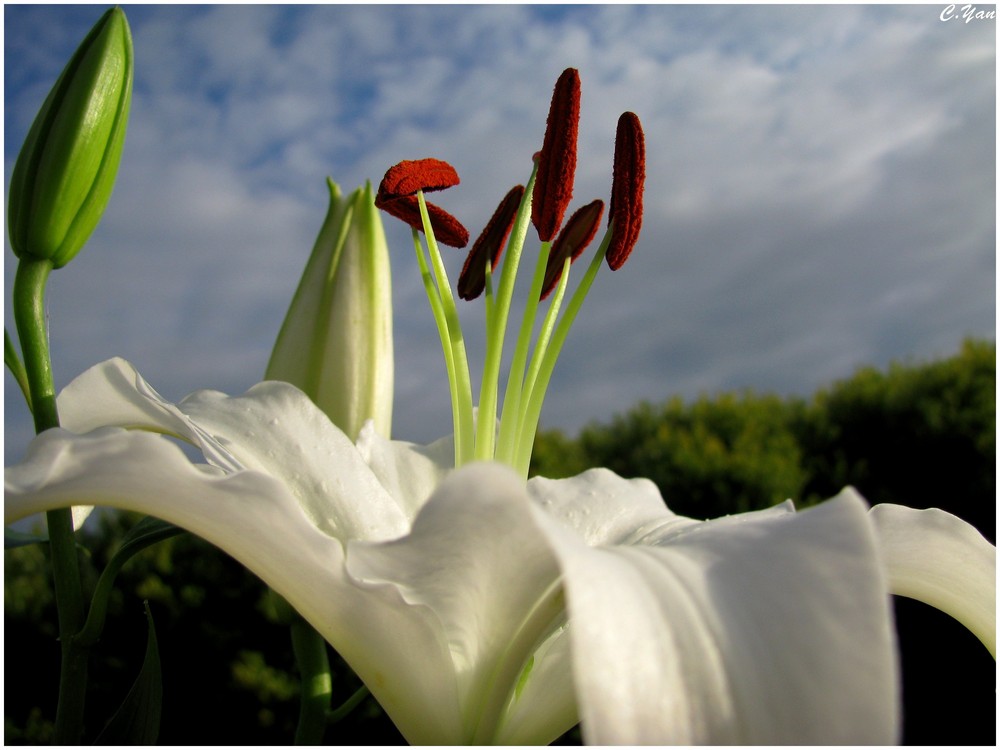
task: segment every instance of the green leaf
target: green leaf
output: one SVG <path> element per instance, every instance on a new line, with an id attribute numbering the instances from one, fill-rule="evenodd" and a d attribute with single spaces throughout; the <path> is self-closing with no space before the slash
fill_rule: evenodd
<path id="1" fill-rule="evenodd" d="M 185 532 L 185 530 L 154 517 L 147 516 L 142 519 L 126 534 L 118 551 L 114 554 L 101 574 L 95 589 L 86 623 L 75 639 L 82 645 L 92 645 L 97 642 L 103 629 L 108 601 L 117 575 L 126 562 L 139 552 L 156 543 Z"/>
<path id="2" fill-rule="evenodd" d="M 144 604 L 149 628 L 146 653 L 142 667 L 136 680 L 121 706 L 95 741 L 95 745 L 155 745 L 158 735 L 161 715 L 162 697 L 161 668 L 154 625 L 147 600 Z"/>
<path id="3" fill-rule="evenodd" d="M 4 360 L 5 364 L 17 382 L 26 400 L 29 410 L 31 409 L 31 403 L 30 388 L 25 368 L 10 337 L 9 333 L 5 327 L 5 341 Z"/>
<path id="4" fill-rule="evenodd" d="M 139 521 L 124 537 L 121 546 L 108 564 L 108 569 L 115 565 L 118 570 L 129 559 L 142 550 L 155 543 L 186 532 L 185 530 L 167 522 L 147 515 Z"/>

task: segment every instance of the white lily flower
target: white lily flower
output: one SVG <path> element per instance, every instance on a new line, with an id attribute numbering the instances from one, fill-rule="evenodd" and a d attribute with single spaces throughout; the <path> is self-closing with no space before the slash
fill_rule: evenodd
<path id="1" fill-rule="evenodd" d="M 63 428 L 43 432 L 5 476 L 7 523 L 49 508 L 94 504 L 145 512 L 183 527 L 227 551 L 285 598 L 350 664 L 410 743 L 549 743 L 580 720 L 585 741 L 596 743 L 888 744 L 899 736 L 898 672 L 887 591 L 890 587 L 942 607 L 980 633 L 990 631 L 996 553 L 963 536 L 956 518 L 941 534 L 894 511 L 872 513 L 853 490 L 799 513 L 790 505 L 703 522 L 671 514 L 654 484 L 597 469 L 567 480 L 525 479 L 543 398 L 560 348 L 600 265 L 622 266 L 637 241 L 641 225 L 644 143 L 637 116 L 627 113 L 619 120 L 609 230 L 564 312 L 558 315 L 572 262 L 593 235 L 601 215 L 593 202 L 552 242 L 571 194 L 579 95 L 576 71 L 565 71 L 557 86 L 543 150 L 526 188 L 511 190 L 470 255 L 460 283 L 464 298 L 486 290 L 487 352 L 476 423 L 464 343 L 434 231 L 459 244 L 465 231 L 453 216 L 425 202 L 422 191 L 458 184 L 457 172 L 440 160 L 405 161 L 387 173 L 375 202 L 414 226 L 414 247 L 440 334 L 452 393 L 455 435 L 427 446 L 388 440 L 369 422 L 354 442 L 302 391 L 288 383 L 263 382 L 237 398 L 202 390 L 175 404 L 163 400 L 124 360 L 109 360 L 79 376 L 58 398 Z M 498 420 L 498 381 L 510 303 L 534 199 L 541 248 Z M 964 589 L 948 592 L 949 581 L 989 562 L 992 572 L 968 578 Z M 556 290 L 532 347 L 538 301 Z M 938 579 L 930 583 L 913 548 L 915 537 Z M 203 460 L 190 459 L 167 435 L 195 445 Z M 492 274 L 509 233 L 503 269 L 494 291 Z M 426 234 L 429 264 L 416 228 Z"/>
<path id="2" fill-rule="evenodd" d="M 287 599 L 349 662 L 410 743 L 549 743 L 582 718 L 585 740 L 598 743 L 888 743 L 896 738 L 898 715 L 893 639 L 878 552 L 865 504 L 851 492 L 803 513 L 786 506 L 702 523 L 671 514 L 653 484 L 595 470 L 569 480 L 524 479 L 498 463 L 474 463 L 454 471 L 451 439 L 426 446 L 384 440 L 368 425 L 355 445 L 300 391 L 285 383 L 263 382 L 239 398 L 202 390 L 173 405 L 160 398 L 127 362 L 113 359 L 85 372 L 59 395 L 64 429 L 46 431 L 33 442 L 24 463 L 6 469 L 6 522 L 49 508 L 85 502 L 148 513 L 185 527 L 231 554 Z M 194 462 L 163 434 L 197 445 L 205 462 Z"/>

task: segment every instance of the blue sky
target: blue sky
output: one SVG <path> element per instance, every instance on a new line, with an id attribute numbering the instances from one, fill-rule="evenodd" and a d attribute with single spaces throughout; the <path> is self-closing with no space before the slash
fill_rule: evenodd
<path id="1" fill-rule="evenodd" d="M 619 272 L 602 271 L 567 343 L 543 412 L 543 425 L 573 432 L 592 420 L 605 421 L 638 402 L 745 388 L 804 396 L 863 365 L 949 356 L 966 336 L 995 337 L 996 21 L 941 21 L 942 6 L 341 6 L 125 6 L 136 45 L 135 89 L 128 137 L 118 182 L 103 222 L 79 257 L 51 279 L 49 309 L 57 387 L 107 356 L 125 356 L 166 396 L 176 399 L 199 387 L 239 393 L 261 378 L 274 338 L 325 213 L 327 174 L 349 191 L 402 159 L 436 156 L 454 164 L 463 182 L 437 200 L 477 234 L 507 189 L 529 177 L 531 155 L 541 144 L 552 85 L 564 67 L 579 67 L 583 88 L 579 165 L 573 207 L 609 195 L 615 121 L 627 109 L 641 116 L 648 144 L 646 212 L 638 249 Z M 443 364 L 405 227 L 385 217 L 393 258 L 396 359 L 395 437 L 424 441 L 448 432 L 451 419 Z M 30 122 L 59 71 L 103 6 L 6 6 L 5 18 L 5 183 Z M 30 421 L 9 376 L 5 376 L 5 459 L 17 460 L 30 434 Z M 482 305 L 460 309 L 476 372 L 482 356 Z M 5 256 L 5 317 L 14 265 L 8 245 Z M 446 256 L 454 279 L 465 253 Z"/>

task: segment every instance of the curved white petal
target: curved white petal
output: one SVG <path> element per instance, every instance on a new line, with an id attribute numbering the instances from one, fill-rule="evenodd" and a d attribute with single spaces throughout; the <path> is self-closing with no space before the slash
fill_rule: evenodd
<path id="1" fill-rule="evenodd" d="M 463 718 L 462 737 L 472 744 L 552 741 L 575 723 L 568 651 L 554 642 L 565 619 L 559 567 L 546 539 L 536 526 L 523 480 L 508 468 L 496 464 L 473 464 L 451 474 L 420 511 L 407 538 L 380 544 L 351 544 L 347 569 L 355 579 L 368 583 L 394 583 L 411 605 L 428 607 L 439 620 L 454 661 Z M 524 692 L 513 695 L 526 666 L 534 658 L 523 686 L 544 684 L 552 711 L 542 712 L 530 706 L 531 722 L 524 718 Z"/>
<path id="2" fill-rule="evenodd" d="M 389 542 L 339 541 L 318 528 L 283 481 L 249 468 L 232 473 L 207 464 L 194 464 L 166 438 L 140 431 L 103 428 L 79 436 L 62 429 L 48 431 L 31 443 L 26 461 L 5 470 L 6 521 L 79 501 L 148 513 L 190 530 L 226 551 L 289 601 L 348 661 L 410 742 L 424 744 L 513 741 L 549 742 L 576 723 L 566 639 L 559 632 L 564 616 L 558 566 L 533 517 L 523 482 L 506 468 L 490 465 L 470 466 L 450 476 L 421 510 L 408 536 Z M 524 701 L 538 698 L 539 687 L 545 688 L 548 711 L 541 713 Z"/>
<path id="3" fill-rule="evenodd" d="M 227 474 L 215 467 L 191 464 L 179 449 L 160 436 L 108 428 L 81 435 L 51 429 L 32 442 L 26 461 L 5 471 L 5 518 L 8 523 L 31 513 L 82 501 L 150 514 L 192 531 L 229 553 L 289 601 L 349 662 L 410 741 L 458 742 L 458 702 L 451 654 L 432 609 L 408 603 L 394 584 L 357 583 L 346 573 L 343 544 L 315 527 L 283 483 L 261 473 L 249 471 Z"/>
<path id="4" fill-rule="evenodd" d="M 451 436 L 440 439 L 428 445 L 388 440 L 378 433 L 373 422 L 369 421 L 362 428 L 357 441 L 357 448 L 361 456 L 385 489 L 403 511 L 408 519 L 412 519 L 430 496 L 454 468 L 454 442 Z"/>
<path id="5" fill-rule="evenodd" d="M 556 480 L 536 476 L 528 482 L 529 491 L 536 503 L 564 525 L 575 530 L 589 546 L 623 544 L 659 529 L 686 526 L 696 522 L 675 514 L 667 508 L 655 484 L 647 479 L 624 479 L 607 469 L 600 468 L 589 470 L 575 477 Z"/>
<path id="6" fill-rule="evenodd" d="M 179 437 L 199 447 L 208 462 L 228 471 L 248 469 L 264 472 L 287 486 L 316 526 L 339 539 L 390 539 L 404 534 L 409 526 L 407 513 L 383 487 L 349 439 L 298 388 L 275 380 L 254 385 L 245 395 L 231 397 L 215 391 L 197 391 L 175 405 L 160 397 L 127 361 L 114 358 L 90 368 L 69 384 L 58 397 L 62 426 L 79 434 L 100 427 L 112 426 L 161 432 Z"/>
<path id="7" fill-rule="evenodd" d="M 981 640 L 996 658 L 996 549 L 972 526 L 956 516 L 935 508 L 919 510 L 893 504 L 879 504 L 871 508 L 870 513 L 876 527 L 892 593 L 913 598 L 942 610 L 961 622 Z"/>
<path id="8" fill-rule="evenodd" d="M 659 528 L 652 508 L 642 525 L 652 530 L 639 544 L 589 547 L 566 522 L 568 518 L 589 527 L 588 514 L 537 515 L 561 559 L 568 602 L 580 712 L 586 741 L 598 744 L 820 744 L 891 743 L 897 736 L 898 714 L 897 675 L 888 604 L 873 535 L 861 498 L 848 494 L 799 514 L 780 510 L 684 524 L 663 507 Z M 617 482 L 613 475 L 603 473 L 592 478 L 605 489 L 594 495 L 592 512 L 608 517 L 629 513 L 629 481 L 617 479 L 619 487 L 602 506 L 601 497 Z M 552 497 L 560 494 L 557 481 L 536 492 Z M 580 496 L 579 478 L 569 485 L 569 495 Z"/>

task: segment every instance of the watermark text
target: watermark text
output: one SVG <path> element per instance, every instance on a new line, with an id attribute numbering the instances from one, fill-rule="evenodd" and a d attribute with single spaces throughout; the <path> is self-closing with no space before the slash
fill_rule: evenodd
<path id="1" fill-rule="evenodd" d="M 990 20 L 995 20 L 996 16 L 996 10 L 982 10 L 971 4 L 967 4 L 959 7 L 954 4 L 948 4 L 941 12 L 939 17 L 941 21 L 945 21 L 960 20 L 966 23 L 973 21 Z"/>

